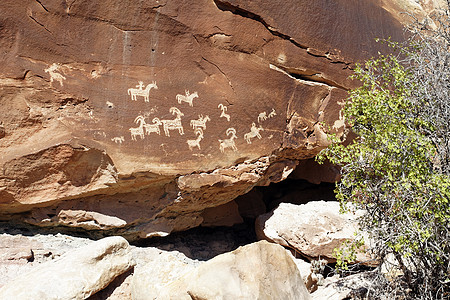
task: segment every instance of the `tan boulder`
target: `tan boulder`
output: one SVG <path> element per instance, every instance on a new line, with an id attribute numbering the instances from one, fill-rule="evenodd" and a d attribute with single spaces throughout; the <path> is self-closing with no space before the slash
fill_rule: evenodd
<path id="1" fill-rule="evenodd" d="M 118 276 L 131 268 L 134 264 L 128 243 L 123 237 L 108 237 L 67 253 L 55 260 L 40 265 L 29 272 L 20 276 L 8 283 L 0 289 L 0 299 L 85 299 L 94 294 L 105 287 Z"/>
<path id="2" fill-rule="evenodd" d="M 161 292 L 171 283 L 196 268 L 199 263 L 195 263 L 192 261 L 179 255 L 168 252 L 160 252 L 155 255 L 153 252 L 151 261 L 144 264 L 137 265 L 131 281 L 131 289 L 132 299 L 135 300 L 158 299 Z"/>
<path id="3" fill-rule="evenodd" d="M 265 239 L 293 249 L 308 258 L 319 258 L 326 259 L 330 262 L 336 261 L 333 255 L 334 249 L 341 247 L 342 243 L 354 240 L 358 228 L 356 219 L 361 212 L 341 214 L 339 212 L 340 207 L 338 202 L 334 201 L 327 202 L 323 201 L 316 201 L 301 205 L 282 203 L 275 209 L 272 212 L 259 216 L 256 221 L 256 228 L 257 236 L 261 239 Z M 357 262 L 373 263 L 369 255 L 359 251 L 356 258 Z"/>
<path id="4" fill-rule="evenodd" d="M 158 295 L 157 299 L 284 299 L 310 299 L 308 291 L 294 262 L 288 252 L 278 245 L 262 241 L 241 247 L 232 252 L 220 255 L 208 261 L 166 286 Z"/>

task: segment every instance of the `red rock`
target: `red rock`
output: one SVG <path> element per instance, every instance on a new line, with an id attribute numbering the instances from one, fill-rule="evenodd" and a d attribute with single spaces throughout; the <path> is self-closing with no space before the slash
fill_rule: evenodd
<path id="1" fill-rule="evenodd" d="M 26 221 L 38 225 L 57 225 L 86 227 L 85 217 L 96 228 L 141 236 L 162 235 L 196 226 L 202 222 L 201 214 L 205 209 L 221 205 L 247 192 L 255 185 L 279 181 L 298 160 L 311 158 L 327 144 L 326 131 L 319 125 L 322 120 L 334 126 L 339 119 L 340 102 L 346 95 L 345 90 L 357 84 L 347 79 L 355 62 L 385 49 L 374 41 L 375 36 L 401 39 L 402 30 L 395 11 L 389 12 L 377 1 L 281 1 L 150 1 L 138 2 L 98 1 L 25 1 L 4 0 L 0 10 L 0 209 L 1 219 L 24 218 L 19 212 L 27 212 Z M 63 220 L 61 214 L 69 211 L 85 211 L 80 215 L 71 213 Z"/>

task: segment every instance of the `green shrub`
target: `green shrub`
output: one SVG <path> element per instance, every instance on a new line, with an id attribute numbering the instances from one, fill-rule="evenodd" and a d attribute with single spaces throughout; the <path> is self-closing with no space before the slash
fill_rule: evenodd
<path id="1" fill-rule="evenodd" d="M 386 296 L 390 299 L 450 299 L 450 207 L 450 68 L 450 15 L 448 8 L 435 17 L 437 28 L 422 24 L 410 28 L 413 36 L 406 45 L 387 41 L 395 54 L 379 56 L 356 68 L 354 78 L 361 81 L 361 86 L 351 91 L 342 112 L 346 122 L 357 137 L 348 145 L 344 146 L 341 138 L 331 135 L 332 144 L 318 155 L 319 162 L 327 159 L 341 167 L 341 179 L 336 188 L 337 197 L 345 210 L 348 203 L 357 208 L 363 209 L 367 212 L 360 220 L 361 229 L 369 234 L 374 243 L 372 251 L 383 262 L 390 256 L 394 256 L 400 275 L 387 279 L 378 268 L 380 282 L 369 292 L 374 298 Z"/>

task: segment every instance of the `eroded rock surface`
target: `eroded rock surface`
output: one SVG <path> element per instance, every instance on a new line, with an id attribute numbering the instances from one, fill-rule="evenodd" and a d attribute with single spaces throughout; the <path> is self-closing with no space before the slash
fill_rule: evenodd
<path id="1" fill-rule="evenodd" d="M 374 0 L 362 1 L 293 1 L 189 0 L 177 1 L 155 0 L 141 2 L 95 1 L 22 1 L 4 0 L 0 6 L 0 218 L 9 220 L 13 218 L 40 226 L 60 225 L 100 230 L 137 237 L 162 236 L 203 224 L 203 210 L 225 204 L 253 187 L 285 179 L 299 160 L 311 158 L 327 144 L 326 133 L 320 122 L 327 122 L 334 131 L 342 131 L 344 123 L 339 113 L 347 89 L 356 85 L 347 78 L 355 62 L 369 57 L 385 49 L 374 41 L 374 37 L 402 39 L 402 30 L 395 10 L 385 10 L 386 5 Z"/>

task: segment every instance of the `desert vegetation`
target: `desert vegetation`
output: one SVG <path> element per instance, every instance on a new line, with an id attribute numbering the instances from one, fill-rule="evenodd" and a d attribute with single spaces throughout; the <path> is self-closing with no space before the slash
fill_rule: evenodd
<path id="1" fill-rule="evenodd" d="M 385 41 L 393 50 L 393 54 L 376 57 L 357 67 L 353 79 L 361 81 L 361 86 L 351 91 L 342 112 L 348 126 L 356 136 L 348 145 L 342 142 L 346 137 L 331 136 L 331 146 L 322 151 L 318 157 L 319 162 L 327 159 L 341 167 L 341 180 L 336 186 L 336 193 L 343 210 L 362 209 L 366 212 L 359 222 L 362 232 L 367 233 L 371 241 L 370 251 L 381 263 L 373 272 L 373 283 L 366 296 L 370 299 L 450 299 L 450 207 L 450 49 L 450 1 L 446 1 L 447 7 L 424 20 L 414 20 L 407 30 L 410 37 L 406 43 L 397 43 L 389 40 Z M 352 252 L 360 245 L 349 245 L 338 254 L 338 265 L 342 268 L 348 268 L 346 263 L 351 260 Z"/>

